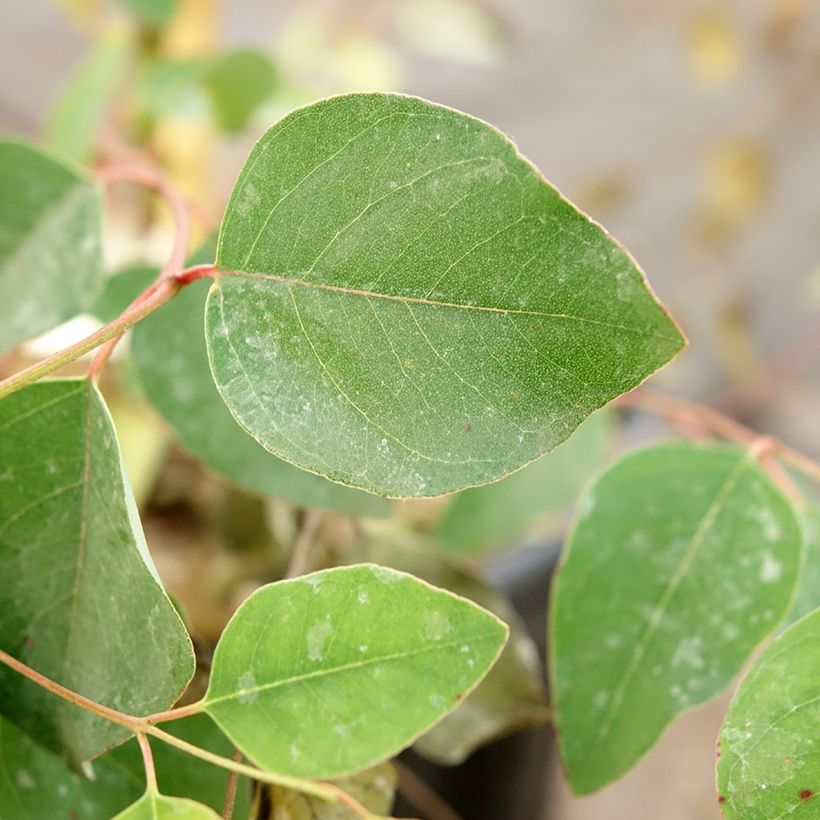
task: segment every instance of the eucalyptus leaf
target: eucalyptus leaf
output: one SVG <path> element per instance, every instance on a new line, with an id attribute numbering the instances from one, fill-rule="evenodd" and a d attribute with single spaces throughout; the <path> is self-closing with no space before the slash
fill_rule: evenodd
<path id="1" fill-rule="evenodd" d="M 487 673 L 504 645 L 508 629 L 500 620 L 474 604 L 402 573 L 371 564 L 332 569 L 262 587 L 247 599 L 230 621 L 218 643 L 203 707 L 229 737 L 257 765 L 280 773 L 305 778 L 342 777 L 394 755 L 457 706 Z"/>
<path id="2" fill-rule="evenodd" d="M 768 647 L 755 662 L 740 685 L 731 704 L 720 733 L 717 782 L 723 816 L 727 820 L 774 820 L 787 817 L 804 820 L 817 817 L 820 800 L 820 679 L 817 672 L 820 655 L 820 610 L 816 610 L 794 624 Z"/>
<path id="3" fill-rule="evenodd" d="M 101 197 L 99 189 L 89 178 L 50 156 L 23 143 L 9 139 L 0 139 L 0 350 L 50 329 L 83 311 L 95 300 L 103 278 L 101 246 Z"/>
<path id="4" fill-rule="evenodd" d="M 86 380 L 41 381 L 1 400 L 0 408 L 0 577 L 14 581 L 0 586 L 0 648 L 69 689 L 128 714 L 146 714 L 171 707 L 190 680 L 194 664 L 191 643 L 182 622 L 163 589 L 146 547 L 131 492 L 124 475 L 111 420 L 100 393 Z M 74 765 L 129 736 L 124 729 L 60 699 L 4 666 L 0 671 L 0 712 L 47 748 L 63 755 Z"/>
<path id="5" fill-rule="evenodd" d="M 220 820 L 219 816 L 210 808 L 200 803 L 184 798 L 168 797 L 149 791 L 137 802 L 116 816 L 115 820 Z"/>
<path id="6" fill-rule="evenodd" d="M 391 503 L 376 496 L 332 483 L 326 479 L 306 472 L 276 458 L 263 448 L 236 423 L 219 396 L 210 373 L 202 330 L 202 315 L 208 287 L 207 282 L 199 281 L 186 286 L 171 302 L 139 324 L 132 332 L 132 355 L 147 397 L 174 429 L 184 446 L 218 473 L 255 492 L 276 495 L 298 504 L 335 510 L 359 516 L 383 516 L 390 512 Z"/>
<path id="7" fill-rule="evenodd" d="M 551 673 L 561 755 L 574 792 L 587 793 L 622 775 L 650 748 L 676 715 L 715 696 L 729 684 L 756 645 L 774 629 L 789 607 L 801 565 L 802 533 L 795 511 L 749 453 L 732 447 L 716 445 L 670 444 L 629 453 L 603 474 L 580 500 L 578 517 L 554 586 L 551 608 Z"/>
<path id="8" fill-rule="evenodd" d="M 251 820 L 262 820 L 271 816 L 266 811 L 273 807 L 276 820 L 356 820 L 360 816 L 344 805 L 330 803 L 281 786 L 260 784 L 255 810 L 251 815 Z M 397 781 L 396 769 L 387 761 L 376 766 L 348 777 L 336 780 L 334 784 L 348 793 L 367 810 L 378 816 L 386 816 L 392 809 Z"/>
<path id="9" fill-rule="evenodd" d="M 414 749 L 425 757 L 443 765 L 456 765 L 464 761 L 473 751 L 492 740 L 516 730 L 545 722 L 549 716 L 542 666 L 534 643 L 511 603 L 467 565 L 443 552 L 439 545 L 415 535 L 392 534 L 377 536 L 347 551 L 344 556 L 350 560 L 372 562 L 412 574 L 430 583 L 469 599 L 496 615 L 510 627 L 510 637 L 497 661 L 475 690 L 453 711 L 415 742 Z"/>
<path id="10" fill-rule="evenodd" d="M 63 88 L 49 116 L 45 127 L 46 139 L 50 146 L 61 155 L 80 163 L 87 163 L 92 157 L 95 140 L 101 129 L 105 113 L 124 74 L 129 56 L 129 44 L 126 30 L 118 27 L 102 32 L 89 54 Z"/>
<path id="11" fill-rule="evenodd" d="M 608 412 L 601 411 L 594 414 L 580 426 L 570 438 L 553 451 L 517 472 L 495 483 L 463 491 L 455 496 L 438 523 L 435 537 L 456 552 L 471 554 L 508 545 L 536 524 L 567 510 L 595 468 L 603 461 L 612 433 L 612 418 Z"/>
<path id="12" fill-rule="evenodd" d="M 210 363 L 219 392 L 240 424 L 272 452 L 287 460 L 338 481 L 394 497 L 431 496 L 498 479 L 562 443 L 587 416 L 667 363 L 685 343 L 676 327 L 653 296 L 635 262 L 605 232 L 561 197 L 497 130 L 471 117 L 415 98 L 376 94 L 356 94 L 328 99 L 292 113 L 268 130 L 255 146 L 236 183 L 222 223 L 217 254 L 218 275 L 207 301 L 206 326 Z"/>

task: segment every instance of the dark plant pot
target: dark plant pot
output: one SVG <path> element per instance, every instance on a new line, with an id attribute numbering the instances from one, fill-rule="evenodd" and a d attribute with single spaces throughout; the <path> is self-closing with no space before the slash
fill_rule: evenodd
<path id="1" fill-rule="evenodd" d="M 517 732 L 480 749 L 457 767 L 444 767 L 426 761 L 413 752 L 406 752 L 400 760 L 419 776 L 465 820 L 544 820 L 548 819 L 547 776 L 554 752 L 553 731 L 548 725 Z M 546 627 L 550 581 L 558 560 L 560 544 L 545 543 L 501 556 L 486 567 L 487 579 L 507 595 L 520 615 L 537 646 L 543 663 L 546 652 Z M 400 797 L 395 810 L 399 816 L 420 816 L 417 810 Z"/>

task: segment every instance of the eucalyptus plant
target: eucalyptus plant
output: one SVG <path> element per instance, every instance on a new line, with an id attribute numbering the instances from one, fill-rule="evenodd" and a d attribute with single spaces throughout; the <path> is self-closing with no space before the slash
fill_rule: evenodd
<path id="1" fill-rule="evenodd" d="M 236 778 L 258 783 L 255 795 L 323 817 L 377 818 L 389 814 L 396 775 L 386 762 L 412 744 L 435 759 L 456 762 L 527 715 L 554 722 L 567 778 L 578 795 L 595 790 L 627 773 L 681 713 L 729 687 L 760 643 L 790 620 L 799 587 L 799 618 L 759 656 L 738 690 L 720 737 L 719 800 L 726 818 L 813 817 L 820 780 L 817 589 L 800 585 L 817 561 L 816 512 L 782 466 L 817 481 L 820 467 L 809 459 L 710 410 L 651 393 L 639 386 L 685 347 L 684 337 L 627 251 L 556 191 L 498 130 L 470 116 L 420 99 L 392 94 L 349 94 L 294 110 L 264 133 L 249 154 L 225 208 L 214 255 L 186 262 L 185 203 L 160 173 L 142 165 L 87 171 L 19 140 L 0 141 L 0 345 L 10 347 L 101 303 L 103 186 L 126 180 L 155 188 L 173 204 L 180 228 L 170 261 L 152 283 L 90 336 L 0 381 L 0 756 L 11 776 L 0 781 L 3 817 L 155 818 L 213 818 L 227 790 L 224 815 L 262 816 Z M 361 517 L 388 515 L 392 499 L 459 494 L 429 544 L 385 530 L 323 570 L 302 575 L 297 553 L 289 577 L 258 588 L 235 611 L 217 644 L 204 693 L 189 697 L 196 660 L 183 614 L 169 597 L 151 559 L 99 377 L 117 340 L 130 328 L 135 370 L 147 396 L 187 449 L 220 475 L 255 492 Z M 513 611 L 453 553 L 474 554 L 504 542 L 522 521 L 553 503 L 543 498 L 558 473 L 587 478 L 612 418 L 603 408 L 616 400 L 675 418 L 686 416 L 724 442 L 662 442 L 624 454 L 583 490 L 551 597 L 549 656 L 551 708 L 538 688 L 509 683 L 534 666 L 532 647 Z M 83 378 L 43 378 L 94 349 L 96 354 Z"/>

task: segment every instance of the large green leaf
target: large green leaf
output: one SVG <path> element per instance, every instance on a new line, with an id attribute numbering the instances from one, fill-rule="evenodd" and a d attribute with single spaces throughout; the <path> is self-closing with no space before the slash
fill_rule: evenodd
<path id="1" fill-rule="evenodd" d="M 510 626 L 510 637 L 496 663 L 477 687 L 459 706 L 420 738 L 413 747 L 425 757 L 444 765 L 455 765 L 464 761 L 475 749 L 500 736 L 525 727 L 545 722 L 549 716 L 542 668 L 535 645 L 510 602 L 468 566 L 443 552 L 441 546 L 414 535 L 394 533 L 375 537 L 345 552 L 345 559 L 372 562 L 406 572 L 475 602 L 501 619 Z"/>
<path id="2" fill-rule="evenodd" d="M 463 553 L 474 553 L 507 545 L 538 523 L 567 510 L 592 472 L 602 461 L 611 438 L 612 420 L 608 412 L 600 411 L 584 422 L 569 439 L 552 452 L 505 479 L 486 486 L 469 489 L 457 494 L 438 523 L 436 538 L 453 550 Z"/>
<path id="3" fill-rule="evenodd" d="M 149 791 L 138 801 L 116 816 L 113 820 L 219 820 L 219 816 L 210 808 L 192 800 L 182 798 L 168 797 Z"/>
<path id="4" fill-rule="evenodd" d="M 561 443 L 588 415 L 668 362 L 684 343 L 679 331 L 652 295 L 633 259 L 602 230 L 558 195 L 502 134 L 476 119 L 418 99 L 394 95 L 359 94 L 329 99 L 292 113 L 264 134 L 253 150 L 235 186 L 221 226 L 216 264 L 224 271 L 212 286 L 205 315 L 210 362 L 219 391 L 236 419 L 268 449 L 287 460 L 345 483 L 392 496 L 430 496 L 499 479 Z"/>
<path id="5" fill-rule="evenodd" d="M 592 791 L 626 772 L 654 743 L 668 724 L 683 710 L 702 703 L 726 687 L 756 645 L 775 627 L 789 607 L 801 564 L 802 538 L 799 520 L 786 499 L 746 452 L 731 447 L 672 444 L 636 451 L 619 460 L 584 495 L 553 594 L 551 618 L 551 671 L 561 752 L 571 785 L 578 794 Z"/>
<path id="6" fill-rule="evenodd" d="M 144 789 L 144 782 L 140 774 L 109 765 L 107 756 L 93 763 L 94 780 L 86 779 L 68 769 L 64 762 L 41 748 L 8 721 L 0 718 L 0 816 L 13 820 L 39 820 L 68 817 L 78 820 L 107 820 L 138 798 Z"/>
<path id="7" fill-rule="evenodd" d="M 184 689 L 194 669 L 191 643 L 179 617 L 163 589 L 147 550 L 131 492 L 125 479 L 110 417 L 97 389 L 84 380 L 57 380 L 37 383 L 1 400 L 0 407 L 0 572 L 0 647 L 21 661 L 76 692 L 129 714 L 145 714 L 169 707 Z M 59 699 L 9 669 L 0 669 L 0 711 L 44 746 L 62 754 L 74 764 L 127 737 L 126 730 Z"/>
<path id="8" fill-rule="evenodd" d="M 204 461 L 208 466 L 239 484 L 257 492 L 276 495 L 297 503 L 342 511 L 361 516 L 386 515 L 391 504 L 382 498 L 335 484 L 322 477 L 308 473 L 272 456 L 239 426 L 228 411 L 215 388 L 208 364 L 205 343 L 202 333 L 202 314 L 207 292 L 207 282 L 201 281 L 190 284 L 168 304 L 133 329 L 132 354 L 148 399 L 171 424 L 185 447 Z"/>
<path id="9" fill-rule="evenodd" d="M 371 564 L 333 569 L 263 587 L 246 600 L 228 624 L 217 647 L 204 708 L 247 756 L 263 768 L 299 777 L 322 778 L 343 776 L 394 755 L 457 706 L 492 666 L 506 639 L 507 627 L 497 618 L 470 602 L 401 573 Z"/>
<path id="10" fill-rule="evenodd" d="M 99 189 L 89 179 L 46 154 L 15 140 L 0 139 L 0 350 L 45 331 L 74 316 L 93 303 L 102 281 L 101 228 L 101 198 Z"/>
<path id="11" fill-rule="evenodd" d="M 816 610 L 792 626 L 776 639 L 756 661 L 736 693 L 721 729 L 717 773 L 719 798 L 725 820 L 775 820 L 788 817 L 797 820 L 815 820 L 820 814 L 820 677 L 818 673 L 820 654 L 820 610 Z"/>

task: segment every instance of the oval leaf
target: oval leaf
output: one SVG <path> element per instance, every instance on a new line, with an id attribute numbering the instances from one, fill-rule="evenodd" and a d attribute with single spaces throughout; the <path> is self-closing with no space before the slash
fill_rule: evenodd
<path id="1" fill-rule="evenodd" d="M 189 799 L 182 798 L 166 797 L 149 791 L 138 801 L 116 816 L 113 820 L 219 820 L 219 816 L 210 808 L 202 804 Z"/>
<path id="2" fill-rule="evenodd" d="M 399 572 L 370 564 L 328 570 L 262 587 L 244 603 L 230 621 L 217 647 L 204 708 L 247 756 L 264 768 L 301 778 L 341 777 L 397 753 L 461 702 L 492 666 L 506 640 L 507 628 L 501 621 L 472 603 Z"/>
<path id="3" fill-rule="evenodd" d="M 148 553 L 129 486 L 124 475 L 111 418 L 97 389 L 86 380 L 56 380 L 37 383 L 0 401 L 0 576 L 7 581 L 0 586 L 0 647 L 28 665 L 65 686 L 96 701 L 131 714 L 146 714 L 168 708 L 181 694 L 194 672 L 192 644 L 178 615 L 162 587 Z M 0 712 L 46 747 L 67 757 L 74 765 L 128 736 L 124 729 L 55 697 L 10 669 L 0 668 Z"/>
<path id="4" fill-rule="evenodd" d="M 811 820 L 820 814 L 820 680 L 817 660 L 820 656 L 820 610 L 816 610 L 793 625 L 775 640 L 756 661 L 736 693 L 722 727 L 719 743 L 720 756 L 717 769 L 719 799 L 725 820 L 768 820 L 788 817 L 797 820 Z"/>
<path id="5" fill-rule="evenodd" d="M 84 176 L 47 155 L 17 141 L 0 138 L 0 350 L 43 332 L 80 313 L 94 301 L 103 278 L 101 247 L 101 196 L 97 186 Z"/>
<path id="6" fill-rule="evenodd" d="M 210 361 L 218 389 L 237 420 L 268 449 L 287 460 L 344 483 L 396 497 L 430 496 L 498 479 L 561 443 L 588 415 L 668 362 L 684 344 L 679 332 L 648 289 L 640 271 L 626 252 L 547 184 L 502 134 L 476 119 L 418 99 L 393 95 L 365 94 L 333 98 L 294 112 L 269 130 L 255 146 L 237 181 L 221 226 L 217 262 L 223 273 L 212 286 L 205 315 Z"/>
<path id="7" fill-rule="evenodd" d="M 667 725 L 684 710 L 702 703 L 726 687 L 756 645 L 771 632 L 788 609 L 800 568 L 802 547 L 801 523 L 788 502 L 748 454 L 730 447 L 680 444 L 649 448 L 627 455 L 606 472 L 584 495 L 561 570 L 554 585 L 551 620 L 551 672 L 562 756 L 571 785 L 578 794 L 591 791 L 623 775 L 655 742 Z"/>
<path id="8" fill-rule="evenodd" d="M 202 333 L 202 315 L 208 287 L 205 281 L 191 283 L 168 304 L 133 329 L 132 354 L 147 397 L 172 426 L 185 447 L 214 470 L 241 485 L 256 492 L 275 495 L 299 504 L 336 510 L 359 516 L 381 516 L 389 513 L 391 504 L 383 498 L 339 485 L 295 467 L 271 455 L 240 427 L 228 411 L 213 383 Z"/>

